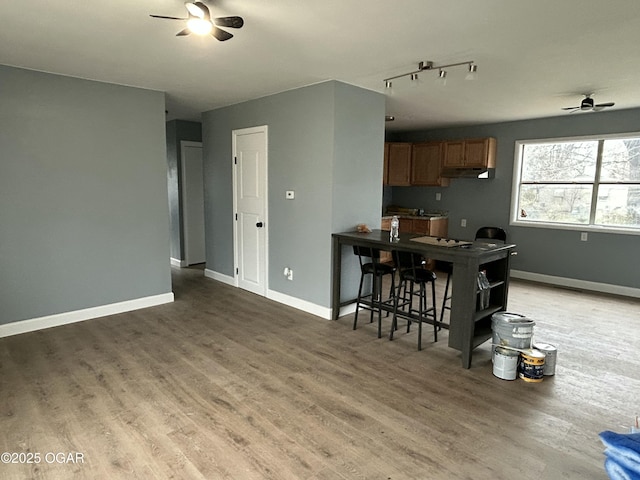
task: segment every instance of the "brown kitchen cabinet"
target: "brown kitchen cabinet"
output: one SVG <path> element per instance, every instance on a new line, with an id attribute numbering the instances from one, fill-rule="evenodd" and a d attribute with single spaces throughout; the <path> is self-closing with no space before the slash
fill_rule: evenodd
<path id="1" fill-rule="evenodd" d="M 444 238 L 448 238 L 448 218 L 442 217 L 430 219 L 429 230 L 429 235 L 435 237 Z"/>
<path id="2" fill-rule="evenodd" d="M 448 232 L 448 218 L 444 217 L 425 218 L 415 217 L 407 217 L 399 216 L 399 232 L 412 234 L 433 236 L 436 237 L 447 238 Z M 390 231 L 391 216 L 381 218 L 381 230 Z M 381 254 L 381 262 L 393 262 L 391 252 L 383 252 Z M 433 263 L 427 263 L 428 268 L 433 268 Z"/>
<path id="3" fill-rule="evenodd" d="M 424 219 L 416 218 L 412 220 L 412 228 L 411 233 L 426 235 L 430 235 L 430 219 Z"/>
<path id="4" fill-rule="evenodd" d="M 465 166 L 464 154 L 465 150 L 465 144 L 464 139 L 460 141 L 454 141 L 444 142 L 444 151 L 443 166 L 446 168 L 460 168 Z"/>
<path id="5" fill-rule="evenodd" d="M 404 217 L 400 217 L 402 218 L 399 218 L 399 233 L 414 233 L 414 219 Z"/>
<path id="6" fill-rule="evenodd" d="M 412 155 L 411 164 L 411 185 L 426 186 L 449 186 L 449 179 L 441 177 L 444 149 L 444 142 L 424 142 L 422 143 L 416 143 L 412 144 L 411 155 Z"/>
<path id="7" fill-rule="evenodd" d="M 394 186 L 407 186 L 411 185 L 411 159 L 412 143 L 406 143 L 390 142 L 385 144 L 384 157 L 384 184 Z"/>
<path id="8" fill-rule="evenodd" d="M 489 138 L 468 139 L 444 142 L 443 168 L 495 168 L 496 142 L 495 138 L 487 137 Z"/>

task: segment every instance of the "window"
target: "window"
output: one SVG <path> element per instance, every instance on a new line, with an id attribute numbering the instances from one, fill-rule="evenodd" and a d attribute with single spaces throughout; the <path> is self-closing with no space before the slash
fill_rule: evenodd
<path id="1" fill-rule="evenodd" d="M 550 227 L 634 232 L 640 233 L 640 133 L 633 136 L 613 136 L 555 141 L 550 140 L 517 142 L 516 147 L 517 164 L 514 173 L 514 194 L 512 202 L 512 223 L 525 225 Z"/>

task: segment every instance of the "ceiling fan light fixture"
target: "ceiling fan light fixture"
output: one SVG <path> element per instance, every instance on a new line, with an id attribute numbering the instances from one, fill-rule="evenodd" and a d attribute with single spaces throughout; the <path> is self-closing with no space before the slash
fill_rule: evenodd
<path id="1" fill-rule="evenodd" d="M 207 35 L 211 33 L 213 26 L 211 22 L 207 20 L 200 18 L 191 18 L 187 23 L 188 29 L 193 33 L 199 35 Z"/>

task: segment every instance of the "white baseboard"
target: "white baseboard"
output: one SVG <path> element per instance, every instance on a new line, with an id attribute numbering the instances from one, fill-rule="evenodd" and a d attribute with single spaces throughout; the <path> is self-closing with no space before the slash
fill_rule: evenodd
<path id="1" fill-rule="evenodd" d="M 267 290 L 266 298 L 267 298 L 325 319 L 331 319 L 332 308 L 325 307 L 294 297 L 272 290 Z M 236 278 L 226 275 L 205 268 L 204 272 L 204 276 L 232 286 L 237 287 Z M 355 303 L 340 308 L 340 316 L 349 314 L 355 312 Z"/>
<path id="2" fill-rule="evenodd" d="M 526 280 L 572 288 L 592 291 L 636 298 L 640 298 L 640 289 L 636 288 L 604 283 L 594 282 L 562 277 L 548 275 L 529 272 L 516 270 L 510 270 L 510 277 Z"/>
<path id="3" fill-rule="evenodd" d="M 356 304 L 355 302 L 348 305 L 344 306 L 340 308 L 339 317 L 346 315 L 348 315 L 354 313 L 356 309 Z"/>
<path id="4" fill-rule="evenodd" d="M 99 306 L 30 319 L 0 325 L 0 338 L 44 329 L 87 320 L 126 312 L 159 305 L 174 302 L 174 293 L 167 293 Z"/>
<path id="5" fill-rule="evenodd" d="M 204 276 L 221 282 L 233 286 L 237 286 L 236 281 L 234 277 L 219 273 L 209 269 L 205 268 L 204 272 Z"/>
<path id="6" fill-rule="evenodd" d="M 171 257 L 170 261 L 172 266 L 181 267 L 186 267 L 187 265 L 187 264 L 186 260 L 182 260 Z"/>
<path id="7" fill-rule="evenodd" d="M 267 298 L 286 305 L 320 317 L 326 319 L 331 319 L 331 309 L 294 297 L 272 290 L 267 290 Z"/>

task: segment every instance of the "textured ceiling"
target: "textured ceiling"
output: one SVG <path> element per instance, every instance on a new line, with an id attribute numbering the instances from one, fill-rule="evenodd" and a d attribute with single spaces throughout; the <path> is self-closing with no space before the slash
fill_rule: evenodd
<path id="1" fill-rule="evenodd" d="M 615 109 L 640 107 L 640 1 L 636 0 L 519 0 L 402 0 L 394 2 L 375 0 L 206 0 L 214 16 L 240 15 L 246 22 L 241 30 L 228 30 L 236 36 L 225 43 L 210 37 L 174 37 L 184 26 L 181 22 L 150 18 L 149 14 L 183 16 L 186 10 L 181 0 L 131 1 L 32 0 L 28 2 L 0 1 L 0 63 L 66 75 L 163 91 L 167 94 L 168 119 L 200 120 L 200 112 L 307 85 L 333 79 L 387 94 L 387 113 L 397 120 L 386 124 L 389 130 L 407 130 L 565 115 L 592 115 L 597 113 L 563 113 L 561 107 L 579 104 L 582 93 L 594 93 L 595 102 L 615 101 Z M 411 88 L 408 79 L 395 80 L 392 94 L 385 93 L 382 79 L 416 69 L 417 62 L 430 60 L 438 64 L 472 60 L 478 64 L 478 79 L 465 82 L 465 67 L 450 69 L 446 86 L 437 85 L 435 72 L 421 74 L 420 84 Z"/>

